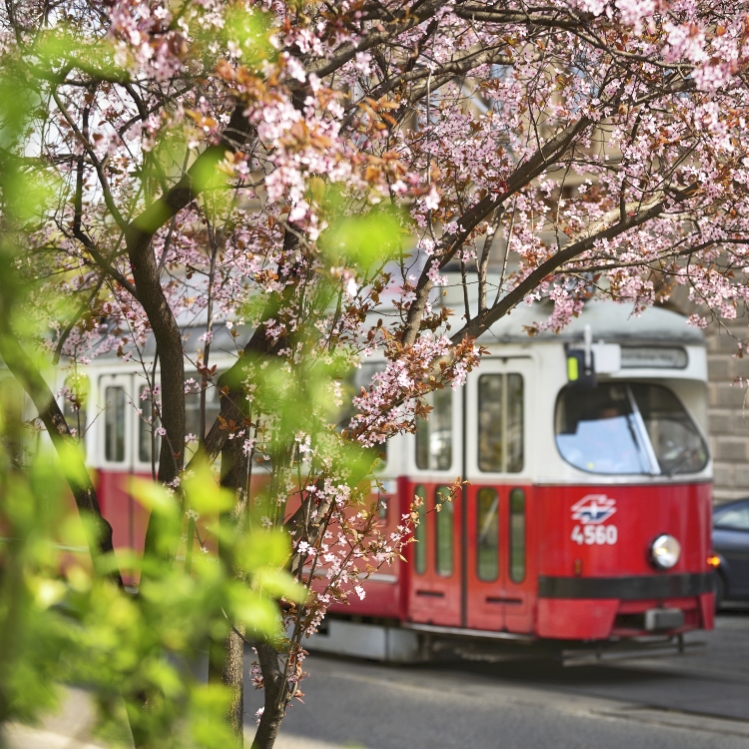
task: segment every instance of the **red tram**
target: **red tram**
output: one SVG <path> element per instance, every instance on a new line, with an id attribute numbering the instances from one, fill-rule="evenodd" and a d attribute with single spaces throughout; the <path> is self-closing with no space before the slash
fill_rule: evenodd
<path id="1" fill-rule="evenodd" d="M 541 317 L 537 308 L 523 307 L 497 324 L 479 342 L 491 351 L 461 389 L 435 392 L 429 421 L 420 422 L 416 433 L 390 440 L 383 475 L 383 523 L 394 528 L 415 494 L 424 498 L 423 516 L 407 559 L 375 575 L 365 584 L 366 598 L 335 609 L 326 633 L 313 637 L 309 647 L 397 660 L 414 656 L 420 635 L 583 641 L 623 640 L 650 635 L 673 635 L 714 626 L 713 576 L 708 561 L 711 549 L 711 465 L 706 436 L 707 413 L 706 356 L 703 336 L 676 313 L 654 308 L 635 318 L 619 304 L 592 302 L 562 335 L 547 333 L 530 339 L 523 328 Z M 595 369 L 595 383 L 569 382 L 580 353 L 584 358 L 586 351 Z M 432 513 L 441 493 L 458 475 L 469 484 L 455 500 Z"/>
<path id="2" fill-rule="evenodd" d="M 395 528 L 416 494 L 424 498 L 423 515 L 406 560 L 380 570 L 364 583 L 366 598 L 333 608 L 325 631 L 310 638 L 309 647 L 397 661 L 419 657 L 424 638 L 467 636 L 496 640 L 608 641 L 656 634 L 669 636 L 713 626 L 713 577 L 708 562 L 711 549 L 711 465 L 706 436 L 706 354 L 702 335 L 677 314 L 654 308 L 635 318 L 624 306 L 595 301 L 560 335 L 544 333 L 530 339 L 523 327 L 542 317 L 537 308 L 524 306 L 493 326 L 480 342 L 490 351 L 462 389 L 433 393 L 429 421 L 420 421 L 416 433 L 390 439 L 381 478 L 383 528 Z M 152 474 L 153 431 L 135 410 L 150 408 L 131 364 L 102 358 L 90 364 L 89 414 L 97 414 L 84 433 L 88 459 L 96 473 L 103 511 L 115 527 L 115 545 L 142 549 L 146 516 L 127 493 L 127 476 Z M 461 495 L 432 513 L 441 492 L 459 476 L 467 483 Z M 198 394 L 187 396 L 188 432 L 199 432 Z M 210 425 L 218 410 L 214 389 L 209 391 L 206 420 Z M 595 383 L 580 384 L 586 377 L 586 356 L 595 371 Z M 361 368 L 362 379 L 369 379 L 378 365 L 370 362 Z M 82 416 L 70 413 L 72 425 Z"/>

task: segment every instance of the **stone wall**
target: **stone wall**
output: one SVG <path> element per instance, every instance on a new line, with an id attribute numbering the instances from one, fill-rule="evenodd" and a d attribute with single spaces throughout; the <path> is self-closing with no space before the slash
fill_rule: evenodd
<path id="1" fill-rule="evenodd" d="M 713 324 L 705 331 L 707 343 L 709 389 L 709 425 L 711 448 L 714 464 L 714 501 L 719 502 L 749 496 L 749 390 L 733 382 L 738 377 L 749 378 L 749 354 L 743 358 L 737 358 L 737 339 L 745 339 L 747 330 L 746 324 L 726 329 Z"/>

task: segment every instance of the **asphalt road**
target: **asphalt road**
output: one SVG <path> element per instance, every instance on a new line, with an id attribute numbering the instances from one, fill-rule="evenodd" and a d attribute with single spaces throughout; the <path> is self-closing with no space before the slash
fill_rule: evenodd
<path id="1" fill-rule="evenodd" d="M 435 749 L 461 747 L 516 749 L 577 748 L 614 749 L 747 749 L 749 745 L 749 609 L 720 613 L 715 632 L 689 635 L 687 654 L 565 665 L 547 658 L 505 661 L 492 663 L 452 659 L 424 665 L 398 667 L 312 654 L 306 664 L 311 676 L 303 683 L 304 701 L 290 708 L 277 749 L 339 749 L 346 746 L 369 749 Z M 252 716 L 261 703 L 261 694 L 250 690 L 247 695 L 248 732 L 252 733 Z"/>

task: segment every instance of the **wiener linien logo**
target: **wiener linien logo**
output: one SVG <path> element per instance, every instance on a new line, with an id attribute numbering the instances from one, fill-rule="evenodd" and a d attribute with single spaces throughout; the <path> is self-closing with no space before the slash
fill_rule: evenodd
<path id="1" fill-rule="evenodd" d="M 600 524 L 604 522 L 616 512 L 616 500 L 608 497 L 604 494 L 593 494 L 585 496 L 571 507 L 572 519 L 579 522 L 584 525 L 593 524 Z"/>

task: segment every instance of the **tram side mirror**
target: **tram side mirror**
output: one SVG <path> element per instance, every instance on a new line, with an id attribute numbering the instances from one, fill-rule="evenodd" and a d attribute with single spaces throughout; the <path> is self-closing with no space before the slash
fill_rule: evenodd
<path id="1" fill-rule="evenodd" d="M 567 374 L 569 384 L 590 389 L 596 386 L 596 375 L 617 373 L 621 368 L 621 348 L 619 344 L 608 344 L 601 342 L 589 345 L 584 349 L 567 349 Z"/>
<path id="2" fill-rule="evenodd" d="M 571 386 L 583 388 L 594 388 L 596 384 L 595 366 L 594 363 L 595 359 L 592 351 L 587 352 L 582 349 L 568 349 L 566 353 L 567 371 L 568 382 Z"/>
<path id="3" fill-rule="evenodd" d="M 611 374 L 619 371 L 621 367 L 621 346 L 617 344 L 607 344 L 602 341 L 593 344 L 593 332 L 590 325 L 584 325 L 583 349 L 566 347 L 566 357 L 568 381 L 570 385 L 583 388 L 594 388 L 596 384 L 596 371 L 600 374 Z"/>

